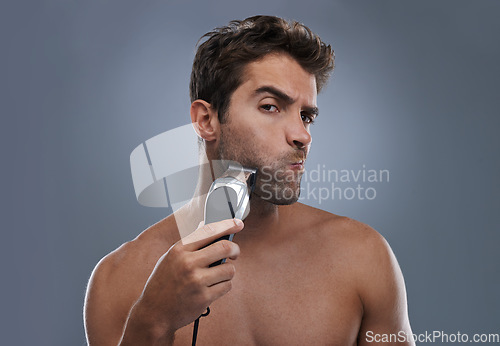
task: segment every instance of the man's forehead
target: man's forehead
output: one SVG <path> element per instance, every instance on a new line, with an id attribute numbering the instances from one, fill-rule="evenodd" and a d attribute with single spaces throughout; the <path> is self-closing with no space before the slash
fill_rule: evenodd
<path id="1" fill-rule="evenodd" d="M 267 88 L 272 87 L 280 91 L 295 100 L 301 100 L 306 99 L 310 103 L 316 103 L 317 90 L 316 89 L 316 79 L 314 75 L 304 70 L 297 61 L 296 61 L 287 54 L 282 53 L 280 54 L 269 54 L 262 58 L 246 65 L 242 77 L 242 82 L 249 92 L 255 93 Z"/>

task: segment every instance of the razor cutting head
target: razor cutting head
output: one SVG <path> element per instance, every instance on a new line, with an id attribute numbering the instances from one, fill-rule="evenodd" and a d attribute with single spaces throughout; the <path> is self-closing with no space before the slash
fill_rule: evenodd
<path id="1" fill-rule="evenodd" d="M 231 163 L 228 168 L 221 177 L 215 180 L 210 187 L 205 204 L 205 223 L 215 222 L 231 218 L 237 218 L 242 220 L 247 217 L 250 211 L 250 204 L 249 202 L 250 196 L 254 189 L 255 185 L 257 169 L 249 168 Z"/>

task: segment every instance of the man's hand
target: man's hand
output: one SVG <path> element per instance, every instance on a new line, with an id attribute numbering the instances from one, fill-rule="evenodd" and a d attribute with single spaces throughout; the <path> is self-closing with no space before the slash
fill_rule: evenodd
<path id="1" fill-rule="evenodd" d="M 137 336 L 145 331 L 149 333 L 148 339 L 155 340 L 171 341 L 176 330 L 192 322 L 201 315 L 212 302 L 231 290 L 231 280 L 235 273 L 234 265 L 227 262 L 209 269 L 209 265 L 224 258 L 236 259 L 240 252 L 239 246 L 233 242 L 222 240 L 207 246 L 220 237 L 238 232 L 243 228 L 243 221 L 230 219 L 210 224 L 204 225 L 172 246 L 158 261 L 144 288 L 142 293 L 130 312 L 122 340 L 121 345 L 132 344 L 137 340 Z"/>

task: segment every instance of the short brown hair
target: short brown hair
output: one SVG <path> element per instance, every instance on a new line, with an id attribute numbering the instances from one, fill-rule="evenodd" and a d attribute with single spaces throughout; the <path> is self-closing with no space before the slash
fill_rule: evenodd
<path id="1" fill-rule="evenodd" d="M 242 20 L 233 20 L 226 26 L 217 28 L 201 37 L 200 41 L 207 38 L 203 43 L 199 45 L 194 59 L 190 84 L 190 94 L 191 102 L 197 99 L 201 99 L 209 103 L 218 112 L 219 122 L 224 122 L 230 99 L 233 93 L 242 82 L 241 78 L 245 66 L 249 63 L 259 59 L 270 53 L 287 53 L 299 63 L 304 70 L 315 75 L 318 93 L 327 81 L 334 66 L 334 53 L 330 45 L 326 45 L 320 38 L 304 25 L 295 21 L 289 21 L 273 16 L 255 16 Z"/>

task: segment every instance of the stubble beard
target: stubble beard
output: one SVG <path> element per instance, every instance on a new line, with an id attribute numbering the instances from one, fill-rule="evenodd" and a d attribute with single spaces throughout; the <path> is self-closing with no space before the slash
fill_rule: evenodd
<path id="1" fill-rule="evenodd" d="M 265 156 L 255 148 L 254 143 L 245 139 L 230 129 L 229 123 L 221 124 L 221 134 L 218 149 L 218 158 L 222 160 L 230 160 L 235 161 L 246 167 L 258 169 L 257 178 L 255 186 L 254 194 L 261 199 L 267 202 L 277 205 L 289 205 L 298 201 L 300 194 L 300 185 L 303 172 L 294 171 L 286 167 L 295 159 L 300 156 L 304 157 L 304 153 L 291 152 L 281 155 L 275 160 Z"/>

